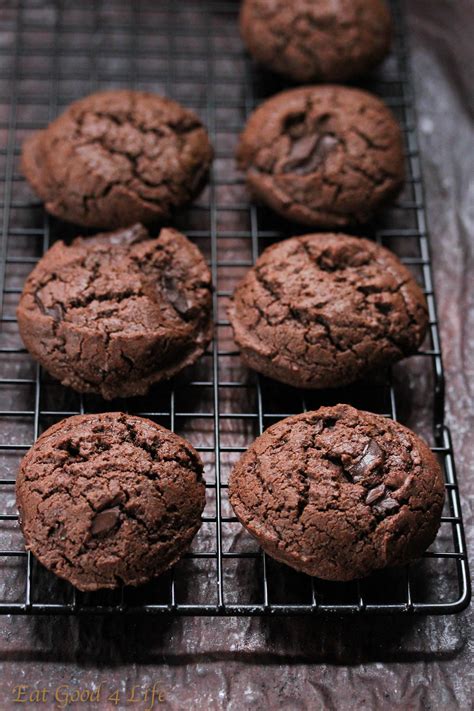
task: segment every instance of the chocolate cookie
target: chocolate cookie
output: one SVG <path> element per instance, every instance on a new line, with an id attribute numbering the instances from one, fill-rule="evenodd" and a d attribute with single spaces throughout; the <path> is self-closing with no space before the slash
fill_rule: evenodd
<path id="1" fill-rule="evenodd" d="M 195 114 L 172 100 L 149 93 L 125 90 L 115 90 L 93 94 L 74 103 L 44 130 L 35 133 L 24 142 L 22 154 L 22 170 L 36 192 L 45 203 L 46 210 L 57 217 L 85 226 L 107 228 L 122 227 L 136 223 L 167 219 L 174 208 L 187 204 L 199 193 L 205 181 L 213 154 L 206 131 Z"/>
<path id="2" fill-rule="evenodd" d="M 190 444 L 175 434 L 149 420 L 121 413 L 107 413 L 76 416 L 61 421 L 44 432 L 22 460 L 16 486 L 17 503 L 26 546 L 45 567 L 83 591 L 117 587 L 121 584 L 139 585 L 169 569 L 185 552 L 201 524 L 201 516 L 205 503 L 205 486 L 202 476 L 203 466 L 199 456 Z"/>
<path id="3" fill-rule="evenodd" d="M 422 291 L 407 268 L 388 250 L 368 240 L 340 234 L 313 234 L 288 239 L 267 248 L 236 288 L 229 312 L 236 342 L 240 348 L 243 361 L 250 367 L 272 378 L 297 387 L 321 388 L 345 385 L 415 352 L 424 339 L 428 321 L 427 305 Z"/>
<path id="4" fill-rule="evenodd" d="M 237 464 L 231 475 L 229 486 L 230 501 L 237 517 L 270 556 L 298 570 L 324 579 L 344 581 L 363 577 L 378 569 L 404 564 L 418 557 L 433 541 L 439 527 L 444 498 L 442 475 L 437 461 L 424 441 L 407 428 L 382 416 L 357 410 L 347 405 L 337 405 L 287 418 L 266 430 L 252 445 Z"/>
<path id="5" fill-rule="evenodd" d="M 390 49 L 391 35 L 391 19 L 387 4 L 382 0 L 290 0 L 244 0 L 241 7 L 240 24 L 242 37 L 253 57 L 263 65 L 298 82 L 344 81 L 366 73 L 382 61 Z"/>
<path id="6" fill-rule="evenodd" d="M 404 181 L 403 141 L 400 129 L 391 112 L 378 98 L 360 90 L 336 86 L 316 86 L 285 91 L 264 102 L 250 117 L 240 140 L 237 152 L 238 166 L 246 172 L 247 184 L 252 195 L 269 206 L 282 216 L 300 223 L 323 228 L 338 227 L 367 222 L 378 209 L 396 197 Z"/>
<path id="7" fill-rule="evenodd" d="M 99 393 L 107 399 L 145 394 L 151 384 L 171 377 L 198 359 L 212 338 L 211 295 L 211 275 L 200 251 L 183 235 L 173 229 L 163 228 L 158 238 L 152 239 L 140 224 L 130 228 L 89 238 L 78 238 L 69 246 L 57 241 L 38 263 L 26 281 L 17 311 L 19 330 L 26 347 L 45 369 L 64 384 L 84 393 Z"/>

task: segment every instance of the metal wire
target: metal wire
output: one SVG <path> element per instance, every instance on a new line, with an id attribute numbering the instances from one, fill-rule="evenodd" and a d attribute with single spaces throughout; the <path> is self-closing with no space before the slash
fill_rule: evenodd
<path id="1" fill-rule="evenodd" d="M 78 8 L 61 2 L 44 2 L 40 9 L 19 2 L 1 23 L 4 40 L 0 47 L 0 84 L 7 99 L 0 103 L 0 163 L 4 178 L 1 193 L 0 294 L 1 315 L 0 360 L 0 612 L 16 614 L 128 614 L 140 612 L 186 615 L 233 615 L 418 612 L 445 615 L 465 608 L 470 598 L 468 563 L 451 439 L 444 421 L 444 377 L 431 269 L 422 180 L 404 28 L 398 2 L 391 2 L 396 29 L 393 54 L 375 80 L 367 85 L 398 113 L 405 138 L 407 161 L 407 190 L 384 220 L 365 231 L 380 243 L 390 246 L 417 275 L 428 299 L 430 326 L 428 344 L 414 360 L 421 361 L 420 378 L 431 409 L 433 449 L 444 469 L 448 502 L 438 540 L 419 563 L 351 584 L 329 584 L 297 574 L 271 560 L 240 530 L 227 501 L 227 477 L 231 465 L 261 431 L 277 419 L 329 402 L 346 401 L 396 419 L 406 400 L 391 372 L 386 378 L 334 393 L 301 393 L 245 372 L 230 337 L 224 309 L 236 280 L 270 242 L 288 234 L 284 225 L 262 208 L 248 204 L 242 179 L 233 169 L 234 138 L 254 106 L 282 86 L 246 59 L 237 34 L 237 3 L 214 0 L 186 0 L 158 3 L 109 0 L 102 2 L 83 1 Z M 72 234 L 71 228 L 47 217 L 18 172 L 18 159 L 23 136 L 43 126 L 72 100 L 94 90 L 113 86 L 131 86 L 165 93 L 198 110 L 207 125 L 217 154 L 209 188 L 198 203 L 178 217 L 179 226 L 203 249 L 209 259 L 215 288 L 213 303 L 216 337 L 212 346 L 193 371 L 191 380 L 153 389 L 149 397 L 112 405 L 156 420 L 189 438 L 206 460 L 208 502 L 202 528 L 190 553 L 171 573 L 137 590 L 124 589 L 115 593 L 80 594 L 47 572 L 22 548 L 13 493 L 17 464 L 39 433 L 55 421 L 77 413 L 107 409 L 98 398 L 76 396 L 54 383 L 32 362 L 19 340 L 14 311 L 26 274 L 54 240 Z"/>

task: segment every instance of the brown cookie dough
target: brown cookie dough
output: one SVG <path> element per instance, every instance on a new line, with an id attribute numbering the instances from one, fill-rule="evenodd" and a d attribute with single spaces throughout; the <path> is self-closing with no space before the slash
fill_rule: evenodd
<path id="1" fill-rule="evenodd" d="M 38 263 L 26 281 L 17 311 L 20 334 L 29 352 L 50 373 L 64 384 L 84 393 L 98 393 L 107 399 L 145 394 L 152 384 L 171 377 L 197 360 L 212 338 L 211 276 L 202 254 L 186 237 L 175 230 L 163 228 L 158 238 L 151 239 L 143 226 L 136 225 L 130 228 L 89 238 L 78 238 L 69 246 L 57 241 Z"/>
<path id="2" fill-rule="evenodd" d="M 17 503 L 26 546 L 45 567 L 83 591 L 117 587 L 122 584 L 139 585 L 169 569 L 185 552 L 199 528 L 205 503 L 205 486 L 202 475 L 203 466 L 199 456 L 190 444 L 180 437 L 149 420 L 117 412 L 76 416 L 61 421 L 44 432 L 22 460 L 16 486 Z"/>
<path id="3" fill-rule="evenodd" d="M 338 227 L 367 222 L 379 208 L 388 203 L 399 193 L 404 181 L 403 141 L 400 128 L 389 109 L 375 96 L 361 90 L 337 86 L 316 86 L 285 91 L 264 102 L 251 115 L 241 136 L 237 152 L 238 166 L 246 173 L 247 185 L 253 197 L 267 205 L 284 217 L 307 225 L 324 228 Z"/>
<path id="4" fill-rule="evenodd" d="M 390 48 L 391 36 L 391 19 L 387 4 L 382 0 L 290 0 L 244 0 L 241 9 L 240 22 L 241 34 L 252 56 L 263 65 L 276 72 L 299 82 L 337 81 L 342 82 L 368 72 L 383 60 Z"/>
<path id="5" fill-rule="evenodd" d="M 422 291 L 407 268 L 388 250 L 368 240 L 340 234 L 313 234 L 288 239 L 267 248 L 236 288 L 229 312 L 236 342 L 240 348 L 243 361 L 250 367 L 272 378 L 297 387 L 322 388 L 345 385 L 416 352 L 424 338 L 428 322 L 427 305 Z"/>
<path id="6" fill-rule="evenodd" d="M 382 416 L 356 410 L 348 405 L 337 405 L 287 418 L 266 430 L 251 446 L 234 468 L 229 483 L 230 502 L 238 519 L 270 556 L 298 570 L 324 579 L 344 581 L 363 577 L 378 569 L 404 564 L 419 557 L 435 538 L 439 526 L 444 499 L 444 489 L 441 471 L 437 461 L 423 440 L 403 426 Z"/>
<path id="7" fill-rule="evenodd" d="M 22 153 L 22 170 L 36 192 L 45 203 L 46 210 L 57 217 L 88 227 L 112 228 L 167 219 L 174 208 L 187 204 L 200 192 L 206 179 L 213 153 L 206 131 L 196 114 L 172 100 L 149 93 L 126 90 L 115 90 L 92 94 L 74 103 L 44 130 L 35 133 L 25 141 Z"/>

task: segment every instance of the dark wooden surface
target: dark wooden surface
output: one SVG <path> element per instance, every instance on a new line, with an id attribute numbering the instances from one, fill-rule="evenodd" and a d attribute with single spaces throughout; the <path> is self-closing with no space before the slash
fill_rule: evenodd
<path id="1" fill-rule="evenodd" d="M 158 682 L 165 695 L 167 708 L 178 709 L 331 709 L 463 709 L 472 708 L 472 611 L 454 617 L 434 618 L 324 621 L 239 619 L 123 620 L 30 619 L 6 617 L 0 620 L 1 708 L 13 708 L 12 688 L 19 683 L 51 691 L 64 682 L 85 689 L 102 683 L 103 691 L 128 690 Z M 472 119 L 474 112 L 474 51 L 474 9 L 471 0 L 409 0 L 406 4 L 418 109 L 418 118 L 447 385 L 447 420 L 453 435 L 466 526 L 473 549 L 472 522 L 474 438 L 474 255 L 474 161 Z M 73 708 L 115 708 L 106 702 Z M 146 708 L 146 704 L 119 704 L 118 708 Z M 54 708 L 52 700 L 41 707 Z"/>

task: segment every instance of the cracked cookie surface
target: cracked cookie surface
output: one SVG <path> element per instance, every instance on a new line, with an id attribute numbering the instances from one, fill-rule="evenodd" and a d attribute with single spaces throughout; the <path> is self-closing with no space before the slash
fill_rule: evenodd
<path id="1" fill-rule="evenodd" d="M 161 96 L 139 91 L 117 90 L 93 94 L 74 103 L 44 130 L 35 133 L 24 142 L 22 153 L 22 170 L 35 191 L 44 202 L 46 210 L 57 217 L 83 226 L 106 228 L 123 227 L 138 222 L 148 223 L 169 218 L 173 209 L 191 202 L 204 186 L 213 154 L 206 130 L 196 115 L 176 102 Z"/>
<path id="2" fill-rule="evenodd" d="M 245 172 L 247 185 L 252 196 L 270 207 L 285 218 L 307 225 L 324 228 L 342 227 L 369 221 L 378 210 L 397 196 L 403 184 L 404 176 L 403 142 L 400 128 L 390 110 L 376 97 L 364 91 L 340 86 L 313 86 L 285 91 L 264 102 L 251 115 L 241 136 L 236 155 L 239 168 Z"/>
<path id="3" fill-rule="evenodd" d="M 211 274 L 199 249 L 177 230 L 163 228 L 157 238 L 151 239 L 144 226 L 136 225 L 131 228 L 74 240 L 70 246 L 57 241 L 38 263 L 26 281 L 17 311 L 19 330 L 25 346 L 47 371 L 64 384 L 80 392 L 100 394 L 107 399 L 145 394 L 152 384 L 171 377 L 195 362 L 204 351 L 212 338 L 212 319 Z"/>
<path id="4" fill-rule="evenodd" d="M 444 499 L 444 485 L 438 462 L 424 441 L 407 428 L 382 416 L 357 410 L 347 405 L 337 405 L 287 418 L 270 427 L 254 442 L 234 468 L 229 481 L 229 498 L 236 516 L 270 556 L 298 570 L 324 579 L 343 581 L 364 577 L 376 570 L 404 564 L 419 557 L 435 538 L 439 526 Z"/>
<path id="5" fill-rule="evenodd" d="M 202 475 L 203 467 L 200 457 L 190 444 L 175 434 L 147 419 L 116 412 L 75 416 L 57 423 L 42 434 L 23 459 L 17 479 L 16 494 L 21 526 L 27 547 L 45 567 L 83 591 L 117 587 L 122 584 L 139 585 L 169 569 L 186 551 L 199 528 L 205 503 L 205 486 Z"/>
<path id="6" fill-rule="evenodd" d="M 240 22 L 241 34 L 252 56 L 263 65 L 272 70 L 299 82 L 338 81 L 342 82 L 368 72 L 383 60 L 390 48 L 391 36 L 391 20 L 388 8 L 383 0 L 285 0 L 244 0 L 241 7 Z"/>
<path id="7" fill-rule="evenodd" d="M 229 317 L 244 363 L 267 376 L 296 387 L 311 388 L 335 387 L 345 385 L 416 352 L 425 335 L 428 321 L 427 305 L 422 291 L 407 268 L 388 250 L 366 239 L 339 234 L 312 234 L 285 240 L 267 248 L 236 288 L 229 310 Z"/>

